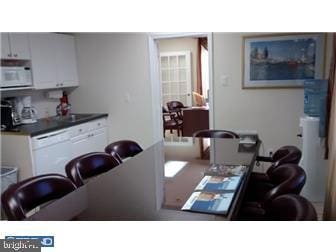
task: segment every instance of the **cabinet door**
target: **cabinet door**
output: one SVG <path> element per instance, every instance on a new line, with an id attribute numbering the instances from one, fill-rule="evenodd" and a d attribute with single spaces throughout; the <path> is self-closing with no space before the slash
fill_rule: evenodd
<path id="1" fill-rule="evenodd" d="M 61 87 L 78 86 L 78 82 L 77 69 L 76 60 L 75 41 L 73 36 L 69 35 L 57 34 L 53 34 L 56 44 L 57 48 L 56 52 L 57 74 L 58 83 L 59 83 Z"/>
<path id="2" fill-rule="evenodd" d="M 9 41 L 9 33 L 1 33 L 1 58 L 4 59 L 10 59 L 11 57 L 11 53 Z"/>
<path id="3" fill-rule="evenodd" d="M 39 89 L 43 89 L 59 87 L 57 85 L 56 63 L 55 58 L 56 55 L 55 50 L 55 42 L 53 39 L 53 34 L 43 33 L 33 33 L 29 34 L 29 38 L 31 49 L 32 68 L 34 88 Z"/>
<path id="4" fill-rule="evenodd" d="M 86 153 L 88 153 L 90 152 L 90 148 L 89 135 L 86 133 L 73 138 L 71 138 L 71 148 L 72 158 L 75 158 Z"/>
<path id="5" fill-rule="evenodd" d="M 107 128 L 105 127 L 103 128 L 89 132 L 89 138 L 90 152 L 94 152 L 98 151 L 99 152 L 103 152 L 105 147 L 107 146 Z"/>
<path id="6" fill-rule="evenodd" d="M 12 57 L 15 59 L 23 59 L 27 60 L 31 58 L 30 55 L 30 49 L 29 45 L 28 34 L 26 33 L 10 33 L 9 36 L 10 45 L 11 49 Z"/>

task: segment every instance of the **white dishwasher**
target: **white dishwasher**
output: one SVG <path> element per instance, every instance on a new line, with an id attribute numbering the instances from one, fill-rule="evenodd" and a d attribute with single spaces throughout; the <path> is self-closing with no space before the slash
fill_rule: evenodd
<path id="1" fill-rule="evenodd" d="M 67 130 L 58 130 L 60 131 L 55 131 L 45 134 L 37 136 L 32 138 L 32 148 L 34 159 L 35 164 L 35 168 L 34 175 L 39 175 L 49 173 L 57 173 L 65 175 L 65 166 L 71 159 L 71 150 L 70 135 Z"/>

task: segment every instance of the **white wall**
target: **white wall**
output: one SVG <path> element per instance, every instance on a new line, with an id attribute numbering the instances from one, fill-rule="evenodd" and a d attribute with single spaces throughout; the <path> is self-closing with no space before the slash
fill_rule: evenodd
<path id="1" fill-rule="evenodd" d="M 215 128 L 232 129 L 238 129 L 242 130 L 249 129 L 257 130 L 263 142 L 265 151 L 269 149 L 275 150 L 284 145 L 295 145 L 301 148 L 302 143 L 300 138 L 296 136 L 301 131 L 299 125 L 299 119 L 303 114 L 303 89 L 242 89 L 242 37 L 247 35 L 242 33 L 214 33 L 214 108 Z M 221 85 L 221 75 L 227 76 L 229 81 L 229 85 L 225 87 Z"/>
<path id="2" fill-rule="evenodd" d="M 80 87 L 75 90 L 70 94 L 70 98 L 72 105 L 72 111 L 79 113 L 108 113 L 109 129 L 109 142 L 124 139 L 132 139 L 140 143 L 143 147 L 147 147 L 153 143 L 151 84 L 150 86 L 149 63 L 148 44 L 147 35 L 143 33 L 136 33 L 132 34 L 128 33 L 121 34 L 115 33 L 97 33 L 93 34 L 75 34 L 77 50 L 79 79 Z"/>
<path id="3" fill-rule="evenodd" d="M 153 143 L 152 105 L 147 35 L 143 33 L 127 34 L 113 34 L 100 33 L 96 34 L 77 34 L 76 38 L 80 87 L 74 90 L 70 96 L 73 111 L 85 113 L 94 112 L 109 112 L 109 123 L 110 141 L 126 138 L 130 138 L 140 142 L 143 146 L 148 146 Z M 241 88 L 242 76 L 242 36 L 247 34 L 237 33 L 214 33 L 214 108 L 215 128 L 232 129 L 253 129 L 257 130 L 266 150 L 271 148 L 275 150 L 284 145 L 296 145 L 301 147 L 301 141 L 296 135 L 300 132 L 299 119 L 303 114 L 303 89 L 257 89 L 253 90 Z M 223 74 L 229 77 L 229 85 L 225 87 L 221 86 L 220 79 Z M 127 93 L 130 98 L 127 102 Z M 326 55 L 330 55 L 329 50 Z"/>
<path id="4" fill-rule="evenodd" d="M 165 39 L 159 40 L 159 49 L 160 53 L 162 52 L 183 51 L 190 51 L 191 53 L 191 67 L 192 77 L 191 81 L 193 90 L 197 90 L 197 61 L 198 43 L 198 39 L 196 38 L 179 38 L 175 39 Z"/>

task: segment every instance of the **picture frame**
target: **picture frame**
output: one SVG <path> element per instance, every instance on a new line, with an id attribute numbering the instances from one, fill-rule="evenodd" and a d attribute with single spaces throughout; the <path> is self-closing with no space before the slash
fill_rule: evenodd
<path id="1" fill-rule="evenodd" d="M 326 41 L 325 34 L 319 33 L 301 34 L 270 34 L 258 36 L 247 36 L 243 37 L 243 49 L 242 53 L 243 57 L 243 76 L 242 89 L 265 88 L 303 88 L 303 84 L 305 80 L 323 79 L 324 75 L 325 51 L 325 45 Z"/>

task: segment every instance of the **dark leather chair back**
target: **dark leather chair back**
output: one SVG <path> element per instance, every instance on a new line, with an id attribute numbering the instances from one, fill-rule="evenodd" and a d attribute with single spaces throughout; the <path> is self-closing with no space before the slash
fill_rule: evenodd
<path id="1" fill-rule="evenodd" d="M 177 117 L 181 120 L 183 120 L 182 108 L 186 108 L 183 104 L 182 102 L 178 101 L 169 101 L 171 102 L 167 102 L 167 107 L 169 111 L 169 112 L 173 112 L 177 114 Z"/>
<path id="2" fill-rule="evenodd" d="M 108 171 L 114 168 L 120 164 L 118 160 L 112 156 L 106 153 L 102 152 L 91 152 L 93 153 L 88 153 L 73 159 L 67 164 L 65 168 L 67 176 L 74 182 L 77 187 L 84 185 L 84 180 Z"/>
<path id="3" fill-rule="evenodd" d="M 9 186 L 5 192 L 3 192 L 1 199 L 3 208 L 8 219 L 9 220 L 22 220 L 26 218 L 27 213 L 35 208 L 53 200 L 60 198 L 73 191 L 77 188 L 76 187 L 71 180 L 59 174 L 46 174 L 30 178 Z"/>
<path id="4" fill-rule="evenodd" d="M 266 205 L 274 199 L 279 196 L 285 194 L 299 194 L 304 186 L 306 179 L 306 175 L 304 170 L 299 166 L 295 164 L 284 164 L 275 168 L 269 175 L 270 180 L 272 184 L 277 185 L 267 192 L 264 198 L 264 204 Z"/>
<path id="5" fill-rule="evenodd" d="M 178 101 L 169 101 L 171 102 L 167 102 L 167 107 L 169 111 L 175 110 L 177 109 L 181 109 L 185 107 L 182 102 Z"/>
<path id="6" fill-rule="evenodd" d="M 272 201 L 266 211 L 267 218 L 270 220 L 279 221 L 313 221 L 317 220 L 317 214 L 315 209 L 313 205 L 305 198 L 301 196 L 293 194 L 286 194 L 278 197 L 273 200 Z"/>
<path id="7" fill-rule="evenodd" d="M 273 164 L 269 167 L 266 173 L 269 175 L 277 166 L 288 163 L 294 164 L 298 164 L 300 160 L 302 155 L 301 150 L 294 146 L 283 146 L 275 152 L 272 156 L 272 160 Z"/>
<path id="8" fill-rule="evenodd" d="M 193 135 L 193 137 L 197 137 L 212 138 L 239 138 L 239 136 L 235 133 L 230 131 L 224 130 L 202 130 L 195 132 Z"/>
<path id="9" fill-rule="evenodd" d="M 120 157 L 120 161 L 123 159 L 130 157 L 132 157 L 143 151 L 143 150 L 138 143 L 135 142 L 130 140 L 123 140 L 119 141 L 112 143 L 105 147 L 105 152 L 116 157 Z"/>

